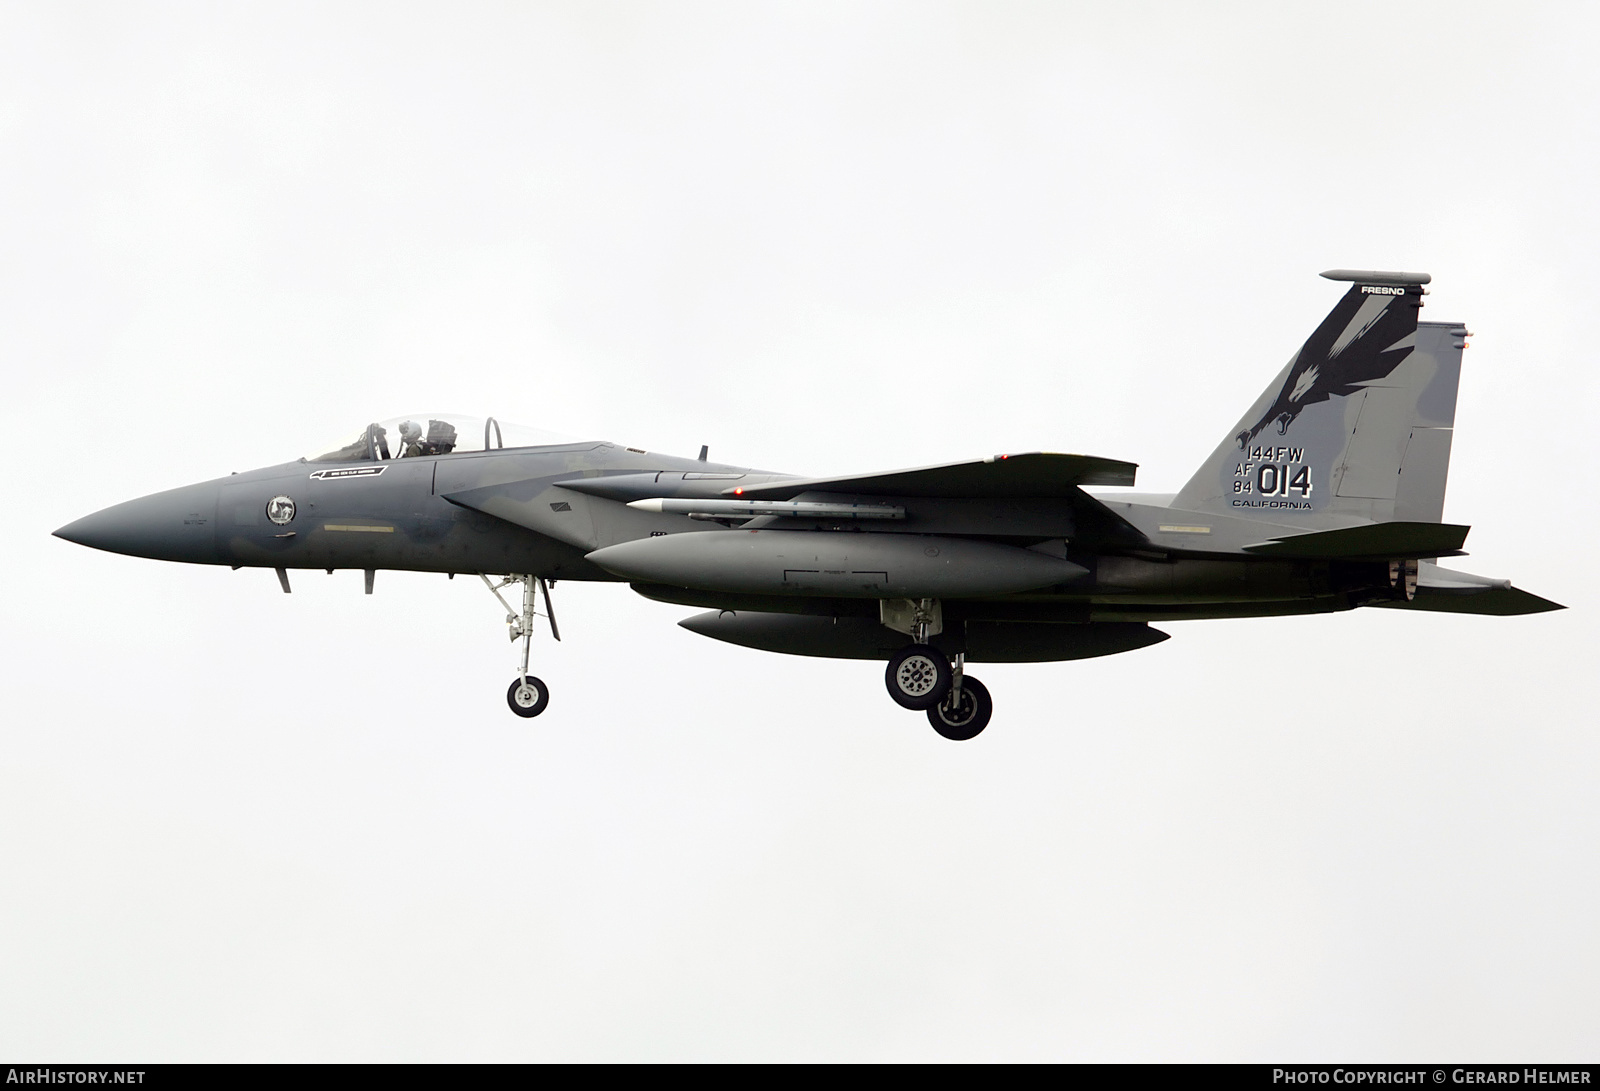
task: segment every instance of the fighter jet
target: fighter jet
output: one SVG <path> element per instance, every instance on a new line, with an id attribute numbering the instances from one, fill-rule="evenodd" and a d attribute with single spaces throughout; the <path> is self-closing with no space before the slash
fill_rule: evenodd
<path id="1" fill-rule="evenodd" d="M 1419 321 L 1428 274 L 1337 269 L 1321 275 L 1351 287 L 1177 495 L 1107 492 L 1135 485 L 1135 463 L 1072 453 L 1006 453 L 938 466 L 831 477 L 802 477 L 673 456 L 597 440 L 575 441 L 487 419 L 436 412 L 369 423 L 343 444 L 304 458 L 140 498 L 92 514 L 54 532 L 79 545 L 161 560 L 274 569 L 285 593 L 291 569 L 363 569 L 369 595 L 378 568 L 478 576 L 504 607 L 521 665 L 505 696 L 516 715 L 534 718 L 546 709 L 550 690 L 528 668 L 539 616 L 559 641 L 550 590 L 558 581 L 626 581 L 645 598 L 706 610 L 679 623 L 694 633 L 752 648 L 791 654 L 886 662 L 885 687 L 900 707 L 923 712 L 942 737 L 972 739 L 991 721 L 991 695 L 966 669 L 969 663 L 1066 661 L 1131 651 L 1168 639 L 1152 622 L 1333 612 L 1365 607 L 1498 615 L 1537 613 L 1562 607 L 1498 580 L 1450 570 L 1436 562 L 1460 554 L 1469 527 L 1441 521 L 1461 364 L 1469 333 L 1461 323 Z"/>

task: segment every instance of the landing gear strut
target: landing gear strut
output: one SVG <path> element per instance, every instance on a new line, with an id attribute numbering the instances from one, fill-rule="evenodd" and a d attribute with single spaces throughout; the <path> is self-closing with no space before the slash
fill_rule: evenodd
<path id="1" fill-rule="evenodd" d="M 933 707 L 946 695 L 951 683 L 950 665 L 944 654 L 930 645 L 928 640 L 942 631 L 942 609 L 937 599 L 917 600 L 884 600 L 880 602 L 880 621 L 887 627 L 911 636 L 914 643 L 896 653 L 890 660 L 885 675 L 886 685 L 892 699 L 905 708 L 919 711 Z"/>
<path id="2" fill-rule="evenodd" d="M 1414 559 L 1400 561 L 1390 561 L 1389 566 L 1389 586 L 1399 594 L 1403 594 L 1405 601 L 1414 601 L 1417 592 L 1419 579 L 1419 562 Z"/>
<path id="3" fill-rule="evenodd" d="M 527 574 L 512 574 L 497 584 L 491 582 L 488 576 L 479 573 L 485 585 L 507 611 L 506 619 L 511 641 L 521 640 L 520 671 L 507 692 L 507 702 L 513 713 L 526 718 L 536 717 L 546 709 L 549 699 L 548 687 L 538 678 L 527 674 L 534 620 L 537 616 L 535 586 L 543 599 L 545 612 L 554 640 L 561 640 L 551 601 L 548 583 L 542 578 Z M 522 584 L 521 613 L 516 612 L 500 593 L 502 589 L 515 584 Z"/>

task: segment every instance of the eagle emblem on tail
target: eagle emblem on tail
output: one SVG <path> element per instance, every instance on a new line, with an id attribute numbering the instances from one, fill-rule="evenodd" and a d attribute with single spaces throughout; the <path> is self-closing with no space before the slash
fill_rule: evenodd
<path id="1" fill-rule="evenodd" d="M 1236 438 L 1241 451 L 1270 424 L 1278 424 L 1278 434 L 1283 435 L 1305 407 L 1358 391 L 1363 385 L 1388 377 L 1412 351 L 1421 303 L 1419 287 L 1400 288 L 1355 284 L 1305 343 L 1292 362 L 1288 374 L 1274 401 L 1252 427 L 1240 432 Z"/>

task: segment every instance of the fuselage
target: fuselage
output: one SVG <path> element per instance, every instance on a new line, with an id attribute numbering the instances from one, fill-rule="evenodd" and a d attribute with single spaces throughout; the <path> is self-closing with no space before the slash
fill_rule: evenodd
<path id="1" fill-rule="evenodd" d="M 864 617 L 877 610 L 873 585 L 844 593 L 775 571 L 771 586 L 720 581 L 715 571 L 702 578 L 662 580 L 619 575 L 587 559 L 597 549 L 675 534 L 760 533 L 763 542 L 873 546 L 877 556 L 921 556 L 944 542 L 984 540 L 985 521 L 994 519 L 992 503 L 905 497 L 902 521 L 864 526 L 771 518 L 730 525 L 628 507 L 643 495 L 721 497 L 744 482 L 772 482 L 785 476 L 738 466 L 653 454 L 600 440 L 548 446 L 348 461 L 298 460 L 159 493 L 99 511 L 56 532 L 65 539 L 116 552 L 189 563 L 289 569 L 383 569 L 455 573 L 531 573 L 549 580 L 629 581 L 647 597 L 705 607 Z M 1162 497 L 1101 497 L 1146 536 L 1138 548 L 1097 546 L 1080 533 L 1068 505 L 1048 497 L 1005 504 L 1010 534 L 994 540 L 1032 561 L 1060 557 L 1065 579 L 1020 591 L 943 596 L 950 619 L 1008 621 L 1126 621 L 1291 614 L 1347 609 L 1389 594 L 1383 565 L 1263 559 L 1238 553 L 1235 538 L 1267 536 L 1259 521 L 1231 534 L 1225 517 L 1178 518 Z M 871 535 L 869 539 L 796 539 L 817 535 Z"/>

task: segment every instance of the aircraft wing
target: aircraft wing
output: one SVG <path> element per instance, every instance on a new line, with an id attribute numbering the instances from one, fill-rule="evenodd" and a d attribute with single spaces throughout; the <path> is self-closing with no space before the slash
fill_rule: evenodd
<path id="1" fill-rule="evenodd" d="M 1090 456 L 1037 452 L 993 457 L 959 463 L 851 476 L 785 479 L 755 486 L 723 490 L 723 495 L 746 500 L 787 500 L 800 496 L 812 501 L 831 496 L 858 498 L 883 497 L 930 502 L 925 517 L 958 504 L 983 508 L 988 501 L 996 510 L 978 524 L 944 532 L 965 535 L 1027 535 L 1040 529 L 1004 510 L 1002 502 L 1055 501 L 1072 512 L 1075 539 L 1137 549 L 1148 541 L 1143 533 L 1079 487 L 1086 485 L 1133 485 L 1137 464 Z M 1059 536 L 1059 529 L 1040 536 Z"/>
<path id="2" fill-rule="evenodd" d="M 1137 464 L 1090 456 L 1038 452 L 1012 455 L 999 455 L 979 460 L 903 470 L 840 477 L 787 479 L 756 487 L 725 490 L 724 495 L 753 499 L 787 500 L 806 492 L 934 498 L 1020 498 L 1071 497 L 1079 486 L 1133 486 Z"/>

